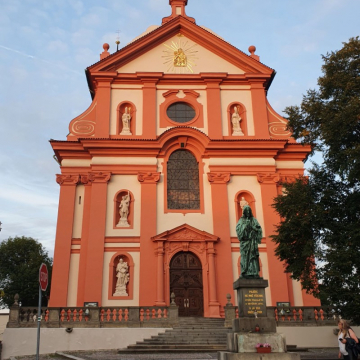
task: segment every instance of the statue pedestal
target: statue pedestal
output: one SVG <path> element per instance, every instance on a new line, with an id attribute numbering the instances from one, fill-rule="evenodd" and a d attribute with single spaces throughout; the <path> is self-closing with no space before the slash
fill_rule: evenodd
<path id="1" fill-rule="evenodd" d="M 126 290 L 126 285 L 121 285 L 117 287 L 116 288 L 115 294 L 114 292 L 113 296 L 128 296 L 128 294 Z"/>
<path id="2" fill-rule="evenodd" d="M 228 333 L 227 338 L 227 351 L 218 353 L 218 360 L 264 360 L 264 356 L 269 360 L 300 360 L 300 355 L 296 353 L 286 353 L 286 343 L 284 335 L 277 333 L 275 318 L 268 317 L 266 311 L 266 306 L 265 289 L 268 285 L 268 281 L 261 278 L 240 278 L 233 283 L 233 287 L 237 292 L 239 318 L 233 320 L 232 327 L 232 332 Z M 271 347 L 271 353 L 257 353 L 256 343 L 268 343 Z"/>
<path id="3" fill-rule="evenodd" d="M 129 129 L 125 129 L 121 131 L 120 135 L 132 135 L 132 134 Z"/>
<path id="4" fill-rule="evenodd" d="M 130 227 L 130 225 L 127 220 L 126 218 L 124 219 L 120 219 L 117 225 L 115 226 L 120 227 Z"/>
<path id="5" fill-rule="evenodd" d="M 244 133 L 240 130 L 234 130 L 232 134 L 232 136 L 244 136 Z"/>
<path id="6" fill-rule="evenodd" d="M 266 317 L 266 305 L 265 288 L 268 287 L 268 281 L 261 278 L 240 278 L 233 283 L 233 287 L 237 292 L 238 305 L 239 317 L 248 317 L 255 318 L 255 311 L 258 317 Z"/>

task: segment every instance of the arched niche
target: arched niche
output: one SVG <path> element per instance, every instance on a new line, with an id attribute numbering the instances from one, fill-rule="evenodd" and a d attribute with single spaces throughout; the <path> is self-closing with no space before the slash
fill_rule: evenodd
<path id="1" fill-rule="evenodd" d="M 116 229 L 132 229 L 134 226 L 134 200 L 135 202 L 134 196 L 132 192 L 126 189 L 122 189 L 117 192 L 114 197 L 114 215 L 113 228 Z M 129 213 L 127 218 L 129 226 L 121 226 L 119 225 L 120 217 L 120 205 L 122 200 L 124 196 L 129 195 L 130 196 Z"/>
<path id="2" fill-rule="evenodd" d="M 128 108 L 128 111 L 131 117 L 130 124 L 130 131 L 132 135 L 135 135 L 136 127 L 136 108 L 134 104 L 132 102 L 128 101 L 124 101 L 117 105 L 117 118 L 116 135 L 120 135 L 123 129 L 123 124 L 122 117 L 125 112 L 125 109 Z M 124 136 L 131 136 L 129 135 L 121 135 Z"/>
<path id="3" fill-rule="evenodd" d="M 114 254 L 111 259 L 109 265 L 109 283 L 108 300 L 133 300 L 134 276 L 134 262 L 132 257 L 128 252 L 121 251 Z M 126 286 L 126 290 L 129 296 L 114 296 L 117 281 L 116 270 L 121 258 L 122 258 L 124 262 L 127 262 L 128 266 L 129 277 L 129 281 Z"/>
<path id="4" fill-rule="evenodd" d="M 234 198 L 235 205 L 236 221 L 238 221 L 242 215 L 242 209 L 240 205 L 240 203 L 244 197 L 245 202 L 246 200 L 252 211 L 253 216 L 256 217 L 255 199 L 251 192 L 244 190 L 240 190 L 235 196 L 235 200 Z"/>
<path id="5" fill-rule="evenodd" d="M 247 112 L 245 107 L 242 103 L 238 102 L 233 102 L 228 105 L 227 112 L 229 134 L 229 136 L 232 136 L 233 130 L 232 120 L 232 116 L 235 110 L 234 106 L 235 107 L 238 106 L 238 111 L 241 118 L 240 125 L 243 134 L 246 136 L 248 135 L 247 128 Z M 239 136 L 235 136 L 233 137 L 237 137 Z"/>

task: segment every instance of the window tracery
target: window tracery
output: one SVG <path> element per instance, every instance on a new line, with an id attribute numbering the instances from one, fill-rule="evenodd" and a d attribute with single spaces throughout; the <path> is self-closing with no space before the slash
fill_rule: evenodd
<path id="1" fill-rule="evenodd" d="M 196 210 L 200 209 L 200 196 L 199 173 L 199 168 L 197 160 L 189 151 L 183 150 L 175 150 L 170 156 L 167 165 L 167 205 L 168 209 L 185 209 Z"/>

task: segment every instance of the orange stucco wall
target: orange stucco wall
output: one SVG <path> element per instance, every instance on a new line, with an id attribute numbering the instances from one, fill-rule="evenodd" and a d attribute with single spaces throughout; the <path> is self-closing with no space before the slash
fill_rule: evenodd
<path id="1" fill-rule="evenodd" d="M 296 144 L 286 129 L 286 121 L 271 108 L 266 99 L 266 92 L 273 75 L 273 70 L 180 16 L 133 42 L 123 49 L 87 69 L 88 80 L 95 95 L 89 109 L 70 122 L 68 141 L 51 141 L 54 151 L 62 166 L 57 180 L 61 187 L 55 249 L 52 287 L 50 306 L 82 306 L 86 302 L 118 306 L 128 304 L 146 306 L 169 304 L 169 262 L 177 251 L 193 251 L 202 262 L 204 282 L 204 316 L 222 317 L 227 293 L 233 293 L 232 284 L 238 277 L 238 245 L 235 228 L 239 216 L 238 193 L 247 193 L 264 233 L 260 254 L 263 276 L 268 278 L 270 286 L 266 289 L 267 305 L 290 301 L 291 305 L 317 306 L 319 301 L 301 291 L 300 286 L 285 274 L 283 265 L 275 256 L 275 246 L 270 237 L 280 219 L 271 206 L 275 196 L 281 192 L 281 181 L 303 173 L 302 161 L 311 149 Z M 177 149 L 189 150 L 194 156 L 199 164 L 200 210 L 167 210 L 167 158 Z M 192 71 L 167 71 L 163 60 L 159 61 L 166 42 L 180 39 L 177 34 L 183 33 L 183 40 L 197 45 L 199 60 Z M 130 299 L 114 298 L 112 292 L 114 277 L 114 258 L 123 252 L 131 261 Z M 167 104 L 182 100 L 194 107 L 197 118 L 189 125 L 171 122 L 166 115 Z M 117 228 L 114 219 L 118 210 L 115 198 L 119 191 L 131 193 L 131 227 Z M 133 114 L 132 135 L 119 136 L 122 106 L 131 103 Z M 232 136 L 230 110 L 236 104 L 241 104 L 243 136 Z M 189 233 L 194 234 L 194 239 L 188 239 Z"/>

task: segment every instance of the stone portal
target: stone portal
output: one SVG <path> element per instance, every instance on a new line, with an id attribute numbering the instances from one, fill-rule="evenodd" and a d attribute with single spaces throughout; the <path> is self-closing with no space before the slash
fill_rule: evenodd
<path id="1" fill-rule="evenodd" d="M 180 252 L 175 255 L 171 261 L 170 266 L 170 293 L 175 293 L 175 302 L 179 309 L 179 316 L 204 316 L 203 295 L 202 266 L 200 261 L 197 256 L 190 252 Z"/>

